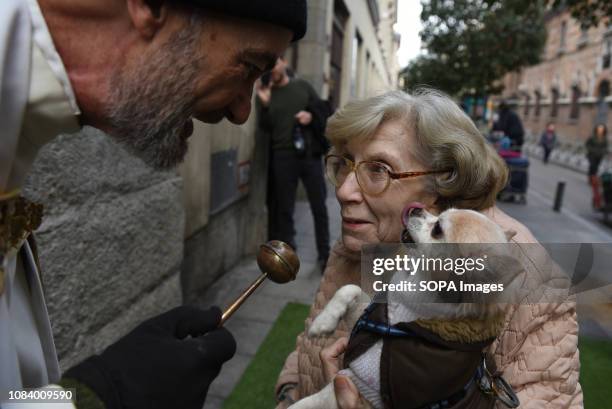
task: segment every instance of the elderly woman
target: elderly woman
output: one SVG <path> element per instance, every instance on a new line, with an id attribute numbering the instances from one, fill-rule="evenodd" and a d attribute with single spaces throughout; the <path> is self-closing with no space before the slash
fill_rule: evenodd
<path id="1" fill-rule="evenodd" d="M 360 284 L 360 250 L 362 245 L 383 242 L 398 242 L 401 234 L 401 213 L 405 205 L 411 202 L 419 202 L 431 212 L 438 213 L 450 207 L 480 210 L 505 229 L 518 232 L 512 241 L 519 243 L 537 243 L 528 229 L 495 207 L 496 194 L 506 185 L 507 168 L 495 151 L 490 147 L 471 121 L 449 97 L 435 91 L 422 90 L 411 95 L 400 91 L 391 92 L 366 100 L 349 103 L 329 120 L 327 134 L 333 146 L 326 160 L 328 176 L 335 185 L 342 216 L 342 236 L 333 250 L 306 323 L 305 332 L 338 288 L 347 284 Z M 486 352 L 493 358 L 498 369 L 518 394 L 522 408 L 578 408 L 583 406 L 581 388 L 579 384 L 578 331 L 574 303 L 514 305 L 508 311 L 504 330 Z M 296 350 L 289 355 L 278 380 L 276 391 L 281 409 L 296 400 L 312 394 L 323 388 L 329 380 L 334 355 L 338 355 L 347 342 L 338 340 L 348 335 L 350 329 L 342 322 L 332 337 L 311 339 L 302 334 L 298 336 Z M 333 382 L 340 407 L 358 407 L 354 385 L 345 377 Z M 320 359 L 324 347 L 323 355 L 331 353 L 330 359 Z"/>

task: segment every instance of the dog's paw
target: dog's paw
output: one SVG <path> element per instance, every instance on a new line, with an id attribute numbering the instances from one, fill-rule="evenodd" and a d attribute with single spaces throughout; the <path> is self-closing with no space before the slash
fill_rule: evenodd
<path id="1" fill-rule="evenodd" d="M 322 313 L 314 320 L 310 327 L 308 331 L 308 336 L 312 338 L 312 337 L 316 337 L 331 334 L 336 328 L 338 324 L 337 320 L 329 314 Z"/>
<path id="2" fill-rule="evenodd" d="M 340 288 L 334 296 L 334 298 L 338 298 L 344 305 L 348 305 L 356 300 L 360 298 L 363 293 L 362 289 L 358 286 L 353 284 L 349 284 L 344 286 Z"/>

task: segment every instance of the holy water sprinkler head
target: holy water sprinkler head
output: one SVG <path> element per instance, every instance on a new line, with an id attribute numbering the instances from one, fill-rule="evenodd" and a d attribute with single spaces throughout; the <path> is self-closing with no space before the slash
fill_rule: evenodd
<path id="1" fill-rule="evenodd" d="M 262 272 L 267 273 L 269 279 L 280 284 L 295 280 L 300 267 L 300 263 L 296 253 L 289 245 L 281 241 L 276 240 L 272 240 L 260 246 L 260 250 L 257 259 L 258 265 Z"/>
<path id="2" fill-rule="evenodd" d="M 286 283 L 295 279 L 300 265 L 297 255 L 293 249 L 284 242 L 274 240 L 260 246 L 260 250 L 257 258 L 257 262 L 262 274 L 226 309 L 222 316 L 219 326 L 223 325 L 238 309 L 251 294 L 268 278 L 273 281 L 280 284 Z"/>

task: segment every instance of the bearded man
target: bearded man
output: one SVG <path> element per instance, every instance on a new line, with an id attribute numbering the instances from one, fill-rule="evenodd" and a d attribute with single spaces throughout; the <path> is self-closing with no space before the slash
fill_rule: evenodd
<path id="1" fill-rule="evenodd" d="M 306 0 L 24 0 L 4 0 L 0 1 L 0 247 L 0 400 L 3 409 L 13 407 L 15 403 L 4 403 L 11 391 L 57 383 L 77 390 L 76 405 L 82 408 L 202 408 L 209 385 L 236 350 L 232 335 L 220 326 L 219 308 L 204 311 L 182 306 L 145 322 L 121 340 L 70 370 L 61 378 L 30 233 L 40 222 L 40 209 L 20 196 L 20 189 L 39 148 L 60 133 L 71 133 L 84 125 L 97 126 L 156 169 L 168 169 L 181 162 L 187 150 L 187 139 L 193 131 L 192 117 L 213 124 L 225 118 L 238 125 L 247 121 L 254 81 L 272 66 L 291 41 L 303 37 L 306 26 Z M 16 403 L 19 409 L 42 408 L 44 403 Z"/>

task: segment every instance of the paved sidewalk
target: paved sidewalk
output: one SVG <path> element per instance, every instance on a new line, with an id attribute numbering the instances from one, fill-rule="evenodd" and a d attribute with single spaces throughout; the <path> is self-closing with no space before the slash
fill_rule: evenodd
<path id="1" fill-rule="evenodd" d="M 612 243 L 612 231 L 596 220 L 589 219 L 569 208 L 563 207 L 559 213 L 552 210 L 554 198 L 546 192 L 541 192 L 530 187 L 527 196 L 527 205 L 508 203 L 498 203 L 499 207 L 511 216 L 515 218 L 529 228 L 539 242 L 554 243 Z"/>
<path id="2" fill-rule="evenodd" d="M 540 156 L 530 156 L 529 179 L 529 189 L 538 193 L 549 201 L 551 208 L 554 199 L 558 182 L 565 182 L 565 190 L 562 207 L 601 227 L 607 231 L 612 231 L 603 221 L 603 213 L 592 210 L 592 190 L 586 172 L 570 168 L 555 163 L 543 164 Z M 600 169 L 611 169 L 602 165 Z"/>
<path id="3" fill-rule="evenodd" d="M 281 285 L 266 281 L 228 321 L 226 326 L 237 339 L 237 355 L 224 366 L 220 375 L 211 386 L 204 409 L 219 409 L 232 391 L 285 305 L 291 301 L 311 305 L 321 277 L 317 264 L 317 256 L 312 216 L 308 202 L 297 201 L 295 214 L 296 238 L 301 266 L 296 281 Z M 261 273 L 254 258 L 244 260 L 215 283 L 201 298 L 200 306 L 205 307 L 212 305 L 227 306 Z M 341 225 L 339 207 L 332 190 L 328 188 L 327 206 L 330 219 L 330 245 L 338 239 Z"/>

